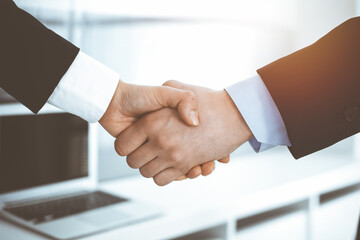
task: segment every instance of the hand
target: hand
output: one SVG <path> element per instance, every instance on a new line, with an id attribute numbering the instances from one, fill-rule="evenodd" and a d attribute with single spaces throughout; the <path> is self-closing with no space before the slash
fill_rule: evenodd
<path id="1" fill-rule="evenodd" d="M 153 87 L 132 85 L 119 81 L 118 85 L 112 100 L 107 110 L 99 122 L 112 136 L 116 137 L 125 129 L 137 120 L 140 115 L 168 106 L 178 108 L 180 114 L 185 122 L 191 126 L 194 126 L 199 124 L 198 116 L 196 108 L 196 102 L 193 93 L 189 91 L 179 90 L 167 87 Z M 195 167 L 184 177 L 194 178 L 201 174 L 205 176 L 211 173 L 214 167 L 214 162 L 209 162 L 200 167 L 200 166 Z"/>
<path id="2" fill-rule="evenodd" d="M 188 125 L 193 126 L 199 125 L 198 115 L 196 105 L 196 101 L 194 95 L 191 91 L 177 89 L 165 86 L 158 87 L 142 86 L 129 84 L 119 81 L 119 83 L 109 106 L 105 113 L 99 122 L 112 136 L 116 137 L 124 130 L 136 121 L 144 114 L 150 112 L 166 107 L 177 108 L 179 115 Z"/>
<path id="3" fill-rule="evenodd" d="M 225 91 L 214 91 L 205 88 L 186 85 L 175 81 L 169 81 L 164 85 L 192 91 L 195 95 L 197 103 L 201 125 L 194 127 L 187 126 L 181 121 L 177 112 L 171 109 L 163 109 L 146 115 L 119 135 L 115 142 L 115 148 L 120 155 L 127 156 L 127 162 L 130 167 L 135 168 L 139 168 L 142 175 L 146 177 L 153 177 L 155 182 L 161 186 L 166 185 L 189 171 L 193 167 L 214 160 L 224 158 L 241 145 L 252 137 L 252 133 L 245 122 L 240 113 L 228 95 Z"/>
<path id="4" fill-rule="evenodd" d="M 187 179 L 187 178 L 192 179 L 196 178 L 201 175 L 204 176 L 210 175 L 214 170 L 215 168 L 215 161 L 211 161 L 194 167 L 185 175 L 183 175 L 177 178 L 176 181 L 181 181 Z M 230 159 L 230 157 L 229 155 L 224 158 L 218 160 L 218 162 L 223 163 L 229 163 Z"/>
<path id="5" fill-rule="evenodd" d="M 215 161 L 210 161 L 205 163 L 194 167 L 185 175 L 183 175 L 177 178 L 176 180 L 179 181 L 187 179 L 187 178 L 192 179 L 196 178 L 201 175 L 204 176 L 210 175 L 214 170 L 215 168 Z M 230 160 L 230 155 L 218 160 L 218 162 L 223 163 L 228 163 Z M 172 83 L 177 83 L 174 81 L 169 81 L 163 84 L 163 86 L 166 86 L 174 87 L 177 85 L 172 86 L 171 82 Z"/>

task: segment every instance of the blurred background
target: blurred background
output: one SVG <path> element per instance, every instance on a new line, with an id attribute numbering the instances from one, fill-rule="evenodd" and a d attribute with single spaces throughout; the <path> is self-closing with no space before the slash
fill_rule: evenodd
<path id="1" fill-rule="evenodd" d="M 122 80 L 131 83 L 150 85 L 158 85 L 170 79 L 176 79 L 190 84 L 201 85 L 215 89 L 222 89 L 255 74 L 257 69 L 281 57 L 289 54 L 312 43 L 345 20 L 360 14 L 360 0 L 193 0 L 134 0 L 130 1 L 116 0 L 61 0 L 16 0 L 18 6 L 29 12 L 52 30 L 80 47 L 82 51 L 115 70 L 120 74 Z M 350 239 L 354 237 L 360 206 L 359 184 L 344 184 L 335 192 L 330 182 L 325 186 L 329 192 L 315 196 L 308 192 L 303 200 L 285 202 L 280 206 L 259 210 L 255 214 L 244 217 L 234 217 L 228 221 L 216 226 L 209 226 L 178 234 L 179 239 L 208 239 L 212 238 L 257 239 Z M 209 178 L 209 186 L 221 188 L 225 184 L 229 192 L 222 192 L 225 199 L 234 195 L 237 191 L 243 194 L 265 189 L 272 189 L 287 183 L 305 180 L 340 169 L 351 169 L 360 162 L 359 154 L 360 144 L 358 135 L 341 142 L 330 148 L 295 161 L 285 147 L 278 147 L 256 155 L 247 143 L 233 153 L 231 163 L 224 165 L 218 164 L 215 172 Z M 113 148 L 114 139 L 103 130 L 100 129 L 98 174 L 101 182 L 117 179 L 124 180 L 139 176 L 139 172 L 129 168 L 124 158 L 118 157 Z M 0 89 L 0 104 L 7 104 L 15 101 Z M 315 198 L 316 218 L 309 214 Z M 282 192 L 277 198 L 286 200 L 288 192 Z M 198 178 L 193 183 L 205 182 L 206 178 Z M 202 189 L 196 195 L 206 194 L 207 189 Z M 306 185 L 301 185 L 299 191 L 305 191 Z M 229 235 L 229 226 L 235 231 Z M 185 184 L 191 187 L 189 179 Z M 351 174 L 344 170 L 343 175 Z M 178 187 L 177 182 L 172 188 Z"/>

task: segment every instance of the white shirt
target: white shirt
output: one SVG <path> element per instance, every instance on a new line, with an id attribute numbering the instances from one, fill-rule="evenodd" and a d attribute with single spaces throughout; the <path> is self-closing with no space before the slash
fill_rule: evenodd
<path id="1" fill-rule="evenodd" d="M 47 102 L 67 112 L 74 114 L 84 119 L 89 122 L 97 122 L 105 112 L 113 96 L 119 81 L 119 75 L 114 71 L 81 52 L 79 53 L 66 73 L 60 81 L 58 85 Z M 277 145 L 290 146 L 285 126 L 280 114 L 271 96 L 259 75 L 256 75 L 252 77 L 226 88 L 226 90 L 236 105 L 248 125 L 254 136 L 249 142 L 256 152 L 263 151 Z"/>
<path id="2" fill-rule="evenodd" d="M 48 103 L 65 111 L 76 115 L 92 123 L 97 122 L 104 114 L 114 94 L 120 78 L 118 74 L 109 68 L 85 54 L 81 52 L 79 52 L 68 70 L 62 78 L 52 94 L 48 100 Z"/>
<path id="3" fill-rule="evenodd" d="M 283 120 L 270 94 L 259 74 L 242 81 L 237 83 L 225 89 L 232 99 L 255 137 L 248 142 L 257 153 L 263 151 L 278 145 L 287 146 L 291 146 Z"/>

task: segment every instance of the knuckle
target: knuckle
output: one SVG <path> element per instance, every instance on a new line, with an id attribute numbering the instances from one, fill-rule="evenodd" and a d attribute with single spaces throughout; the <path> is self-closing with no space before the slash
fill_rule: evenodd
<path id="1" fill-rule="evenodd" d="M 168 149 L 172 146 L 170 145 L 171 141 L 170 138 L 165 135 L 159 135 L 157 138 L 157 143 L 161 149 Z"/>
<path id="2" fill-rule="evenodd" d="M 182 156 L 181 152 L 177 151 L 173 151 L 170 153 L 170 157 L 171 161 L 173 161 L 176 165 L 180 165 L 182 162 Z"/>
<path id="3" fill-rule="evenodd" d="M 195 95 L 192 91 L 186 90 L 184 93 L 185 97 L 189 100 L 191 101 L 195 101 Z"/>
<path id="4" fill-rule="evenodd" d="M 163 119 L 160 119 L 156 118 L 158 119 L 154 119 L 151 121 L 151 125 L 149 125 L 149 130 L 150 128 L 151 133 L 155 133 L 159 132 L 164 125 L 164 123 Z"/>
<path id="5" fill-rule="evenodd" d="M 141 167 L 139 171 L 142 176 L 146 178 L 150 178 L 153 176 L 147 171 L 145 170 L 147 169 L 142 168 Z"/>
<path id="6" fill-rule="evenodd" d="M 148 114 L 141 119 L 143 124 L 144 129 L 146 129 L 146 132 L 151 135 L 159 131 L 164 125 L 164 120 L 157 115 L 159 114 Z"/>
<path id="7" fill-rule="evenodd" d="M 130 167 L 134 169 L 138 169 L 139 167 L 135 160 L 133 158 L 129 157 L 127 157 L 126 160 L 127 163 L 129 167 Z"/>
<path id="8" fill-rule="evenodd" d="M 122 147 L 118 145 L 116 145 L 115 148 L 116 153 L 120 156 L 125 157 L 126 155 L 126 153 Z"/>
<path id="9" fill-rule="evenodd" d="M 127 154 L 123 146 L 123 144 L 122 146 L 119 142 L 115 142 L 115 150 L 119 156 L 126 156 Z"/>
<path id="10" fill-rule="evenodd" d="M 163 186 L 167 185 L 167 184 L 166 180 L 162 177 L 154 177 L 153 179 L 155 183 L 159 186 Z"/>

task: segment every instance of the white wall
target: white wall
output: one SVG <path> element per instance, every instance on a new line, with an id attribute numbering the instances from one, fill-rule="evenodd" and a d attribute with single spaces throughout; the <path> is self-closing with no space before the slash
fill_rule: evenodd
<path id="1" fill-rule="evenodd" d="M 299 30 L 297 38 L 297 44 L 299 48 L 307 45 L 312 43 L 338 25 L 350 18 L 356 16 L 356 0 L 298 0 L 298 8 L 299 12 L 298 17 Z"/>

